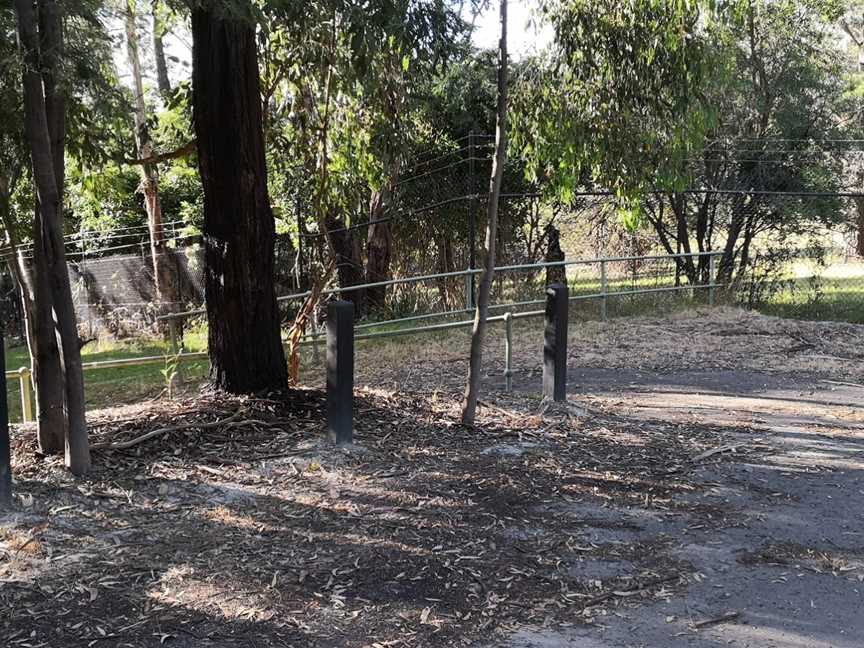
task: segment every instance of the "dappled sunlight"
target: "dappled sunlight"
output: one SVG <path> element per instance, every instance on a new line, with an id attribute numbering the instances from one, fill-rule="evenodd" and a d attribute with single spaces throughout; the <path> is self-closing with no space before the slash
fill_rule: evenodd
<path id="1" fill-rule="evenodd" d="M 193 567 L 185 565 L 172 567 L 164 573 L 158 582 L 146 592 L 146 596 L 157 604 L 173 607 L 179 606 L 229 621 L 242 619 L 248 621 L 269 621 L 277 614 L 276 610 L 268 604 L 267 598 L 259 595 L 267 590 L 267 585 L 261 583 L 257 588 L 238 591 L 235 582 L 230 579 L 226 581 L 217 574 L 209 573 L 199 575 Z"/>

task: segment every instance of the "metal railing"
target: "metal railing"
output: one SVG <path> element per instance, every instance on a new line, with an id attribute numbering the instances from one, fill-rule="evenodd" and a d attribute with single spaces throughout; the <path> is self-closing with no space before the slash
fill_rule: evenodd
<path id="1" fill-rule="evenodd" d="M 544 270 L 548 268 L 587 265 L 600 265 L 599 292 L 570 295 L 569 301 L 600 300 L 601 319 L 606 320 L 608 315 L 607 303 L 610 298 L 683 291 L 708 290 L 708 305 L 714 305 L 716 289 L 723 286 L 715 282 L 717 258 L 722 252 L 711 251 L 665 255 L 623 256 L 511 265 L 496 267 L 496 273 Z M 708 276 L 706 282 L 680 285 L 609 291 L 608 265 L 612 263 L 674 260 L 678 258 L 695 258 L 708 257 Z M 468 298 L 468 308 L 423 314 L 355 325 L 355 340 L 366 340 L 451 330 L 472 327 L 475 320 L 470 319 L 401 328 L 404 323 L 468 314 L 475 311 Z M 207 313 L 205 308 L 163 315 L 156 319 L 168 321 L 172 354 L 103 361 L 86 362 L 82 364 L 83 369 L 92 370 L 165 363 L 169 359 L 179 363 L 208 357 L 207 352 L 182 352 L 178 338 L 176 321 Z M 487 317 L 489 323 L 504 323 L 505 377 L 507 390 L 512 386 L 512 324 L 514 320 L 544 316 L 545 309 L 525 310 L 513 310 L 544 304 L 546 299 L 537 299 L 495 304 L 490 305 L 490 310 L 509 309 L 504 314 Z M 339 295 L 369 288 L 418 283 L 442 279 L 462 277 L 466 280 L 466 296 L 473 294 L 468 287 L 472 276 L 482 273 L 482 269 L 468 269 L 459 271 L 402 278 L 322 291 L 324 296 Z M 33 421 L 32 390 L 32 373 L 29 367 L 6 372 L 7 379 L 19 379 L 22 419 L 26 422 Z M 315 329 L 301 339 L 300 346 L 312 346 L 317 357 L 321 340 L 321 331 Z M 276 298 L 280 302 L 303 299 L 311 293 L 307 291 Z M 400 328 L 367 332 L 371 329 L 395 326 Z"/>

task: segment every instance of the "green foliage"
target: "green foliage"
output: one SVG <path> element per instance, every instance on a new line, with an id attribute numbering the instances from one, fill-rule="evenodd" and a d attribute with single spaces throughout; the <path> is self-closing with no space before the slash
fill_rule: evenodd
<path id="1" fill-rule="evenodd" d="M 348 0 L 324 0 L 306 3 L 268 1 L 263 7 L 270 20 L 262 30 L 262 88 L 268 110 L 266 126 L 270 150 L 271 187 L 277 197 L 289 187 L 307 198 L 306 205 L 315 202 L 339 213 L 349 224 L 353 215 L 364 211 L 370 191 L 385 184 L 392 174 L 394 161 L 407 156 L 413 140 L 411 115 L 419 97 L 411 90 L 442 63 L 466 34 L 460 18 L 448 4 L 404 0 L 373 4 Z M 277 203 L 277 214 L 291 213 L 294 205 Z"/>
<path id="2" fill-rule="evenodd" d="M 513 145 L 528 161 L 531 178 L 542 180 L 566 199 L 580 185 L 596 183 L 612 189 L 627 198 L 649 186 L 681 184 L 683 161 L 694 151 L 694 144 L 711 123 L 711 112 L 699 101 L 704 79 L 708 76 L 709 32 L 715 20 L 707 3 L 691 0 L 544 0 L 541 4 L 544 16 L 556 28 L 553 49 L 520 69 L 514 82 L 513 103 L 515 107 Z"/>

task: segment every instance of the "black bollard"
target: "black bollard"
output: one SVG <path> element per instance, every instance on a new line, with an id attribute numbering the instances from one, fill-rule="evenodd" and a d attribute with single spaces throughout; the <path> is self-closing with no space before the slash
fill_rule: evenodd
<path id="1" fill-rule="evenodd" d="M 12 499 L 12 485 L 10 441 L 8 419 L 7 386 L 5 372 L 5 346 L 2 331 L 0 329 L 0 366 L 2 370 L 0 377 L 0 508 L 6 508 L 11 507 Z"/>
<path id="2" fill-rule="evenodd" d="M 353 382 L 354 360 L 354 304 L 349 301 L 336 300 L 328 304 L 326 325 L 327 333 L 327 413 L 328 433 L 331 439 L 339 445 L 351 444 L 353 440 Z"/>
<path id="3" fill-rule="evenodd" d="M 568 315 L 569 306 L 567 285 L 557 283 L 548 286 L 546 290 L 545 326 L 543 362 L 543 397 L 558 402 L 566 401 L 567 353 Z"/>

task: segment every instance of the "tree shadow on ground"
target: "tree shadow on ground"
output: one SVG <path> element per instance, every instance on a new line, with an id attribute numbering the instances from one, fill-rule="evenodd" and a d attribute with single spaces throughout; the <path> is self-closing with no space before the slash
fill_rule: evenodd
<path id="1" fill-rule="evenodd" d="M 86 480 L 74 480 L 41 462 L 17 468 L 17 489 L 36 499 L 12 527 L 35 541 L 12 559 L 18 572 L 2 585 L 0 626 L 8 637 L 71 647 L 105 644 L 121 646 L 333 646 L 478 644 L 524 625 L 591 619 L 595 606 L 630 605 L 652 595 L 661 581 L 670 593 L 686 583 L 694 567 L 676 555 L 672 532 L 679 520 L 724 523 L 734 514 L 727 506 L 673 501 L 702 489 L 691 459 L 737 432 L 718 426 L 679 426 L 605 415 L 588 422 L 564 416 L 540 418 L 533 400 L 522 409 L 506 408 L 473 430 L 454 424 L 453 404 L 418 394 L 365 394 L 357 399 L 356 449 L 341 450 L 319 441 L 325 436 L 322 393 L 303 390 L 267 399 L 201 398 L 181 404 L 157 403 L 125 421 L 96 423 L 98 440 L 128 439 L 143 431 L 200 418 L 225 420 L 242 407 L 247 424 L 183 429 L 128 451 L 96 452 L 97 471 Z M 627 563 L 623 572 L 597 583 L 586 564 Z M 587 530 L 611 528 L 610 541 L 586 543 Z M 600 593 L 633 589 L 633 597 L 609 597 L 586 608 Z M 634 511 L 650 512 L 652 524 L 634 522 Z"/>

